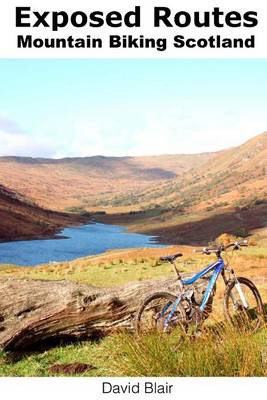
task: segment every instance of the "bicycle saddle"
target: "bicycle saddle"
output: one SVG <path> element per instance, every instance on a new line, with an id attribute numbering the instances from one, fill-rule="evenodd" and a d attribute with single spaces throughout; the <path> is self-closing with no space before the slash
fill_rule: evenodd
<path id="1" fill-rule="evenodd" d="M 160 257 L 161 262 L 162 261 L 166 261 L 171 262 L 175 261 L 176 258 L 181 257 L 184 255 L 181 253 L 175 253 L 177 254 L 166 256 L 164 256 Z"/>

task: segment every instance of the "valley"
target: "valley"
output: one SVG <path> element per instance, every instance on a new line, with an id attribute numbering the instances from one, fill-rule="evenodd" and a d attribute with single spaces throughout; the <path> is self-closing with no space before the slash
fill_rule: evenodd
<path id="1" fill-rule="evenodd" d="M 101 221 L 126 224 L 132 230 L 156 235 L 174 244 L 203 244 L 214 239 L 224 232 L 240 236 L 251 234 L 266 243 L 267 207 L 267 132 L 255 137 L 237 148 L 228 149 L 215 154 L 200 166 L 190 169 L 174 179 L 152 186 L 142 192 L 132 194 L 133 198 L 129 201 L 130 196 L 117 199 L 114 207 L 114 199 L 104 204 L 110 215 L 101 216 Z M 132 205 L 135 211 L 130 210 Z"/>
<path id="2" fill-rule="evenodd" d="M 50 159 L 45 159 L 18 157 L 0 157 L 0 182 L 7 187 L 25 196 L 45 208 L 62 211 L 72 207 L 98 209 L 103 209 L 97 204 L 102 201 L 107 202 L 118 196 L 123 197 L 129 195 L 133 192 L 140 192 L 150 187 L 182 175 L 193 167 L 197 168 L 215 155 L 211 154 L 187 155 L 171 155 L 140 157 L 109 157 L 99 156 L 80 158 Z"/>
<path id="3" fill-rule="evenodd" d="M 50 159 L 14 157 L 0 157 L 0 183 L 11 192 L 27 201 L 27 209 L 32 208 L 28 215 L 34 222 L 37 209 L 42 215 L 41 222 L 34 223 L 35 228 L 28 233 L 30 237 L 35 230 L 37 235 L 54 229 L 48 218 L 64 220 L 63 225 L 71 219 L 84 218 L 90 216 L 100 222 L 127 226 L 132 231 L 158 236 L 160 241 L 175 244 L 185 244 L 189 245 L 204 244 L 225 232 L 240 236 L 254 235 L 259 240 L 266 244 L 267 208 L 267 132 L 256 136 L 240 146 L 212 153 L 131 157 L 109 157 L 99 156 L 80 158 Z M 25 222 L 17 224 L 14 218 L 14 229 L 27 230 Z M 11 233 L 6 237 L 16 236 Z M 7 231 L 3 226 L 2 231 Z M 20 237 L 19 231 L 16 237 Z"/>
<path id="4" fill-rule="evenodd" d="M 259 289 L 266 308 L 267 288 L 266 282 L 267 210 L 267 133 L 257 136 L 241 146 L 216 152 L 196 155 L 168 155 L 149 157 L 92 157 L 60 160 L 7 157 L 0 157 L 0 240 L 51 238 L 65 227 L 82 224 L 81 231 L 88 229 L 77 241 L 78 246 L 85 240 L 86 251 L 62 261 L 58 258 L 51 262 L 49 256 L 44 264 L 30 268 L 26 262 L 15 265 L 9 261 L 0 265 L 0 284 L 21 282 L 35 286 L 40 283 L 66 285 L 83 285 L 87 288 L 110 288 L 114 291 L 136 285 L 173 278 L 173 270 L 170 264 L 160 261 L 161 255 L 182 252 L 184 257 L 179 260 L 179 269 L 182 273 L 191 275 L 210 263 L 214 257 L 192 253 L 195 247 L 203 246 L 217 238 L 233 241 L 235 237 L 248 237 L 250 246 L 242 251 L 224 254 L 226 260 L 231 262 L 237 274 L 251 279 Z M 218 282 L 212 314 L 205 325 L 207 334 L 194 341 L 185 341 L 180 359 L 177 355 L 181 353 L 172 351 L 177 339 L 174 335 L 168 335 L 165 341 L 155 335 L 138 339 L 124 332 L 113 334 L 95 341 L 88 340 L 68 342 L 61 341 L 47 347 L 43 345 L 34 351 L 0 352 L 0 376 L 50 376 L 71 374 L 67 372 L 54 372 L 59 364 L 64 367 L 83 362 L 90 367 L 84 372 L 74 372 L 73 375 L 86 376 L 213 376 L 266 376 L 266 363 L 258 362 L 266 346 L 266 328 L 248 336 L 223 325 L 223 300 L 224 286 L 221 278 Z M 111 239 L 116 242 L 114 246 L 107 245 L 108 251 L 89 256 L 88 245 L 107 243 L 102 231 L 98 238 L 91 229 L 94 225 L 85 225 L 88 219 L 98 223 L 126 226 L 130 231 L 156 236 L 158 240 L 150 246 L 149 242 L 133 242 L 130 234 L 129 244 L 120 250 L 112 226 L 105 225 Z M 35 316 L 35 309 L 27 306 L 24 311 Z M 199 341 L 212 351 L 204 354 Z M 5 336 L 3 324 L 7 321 L 2 317 L 0 331 Z M 67 239 L 64 251 L 70 255 L 70 247 Z M 187 368 L 188 363 L 180 362 L 185 359 L 190 361 L 193 368 Z M 225 339 L 218 347 L 218 334 Z M 159 243 L 170 243 L 170 247 L 160 247 Z M 115 296 L 114 305 L 120 304 Z M 168 354 L 167 358 L 162 358 L 162 354 Z M 5 314 L 4 306 L 0 314 Z"/>

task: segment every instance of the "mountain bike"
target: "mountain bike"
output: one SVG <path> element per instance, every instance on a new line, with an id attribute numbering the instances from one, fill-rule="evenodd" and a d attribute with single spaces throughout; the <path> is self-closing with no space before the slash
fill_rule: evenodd
<path id="1" fill-rule="evenodd" d="M 232 267 L 230 267 L 228 262 L 224 260 L 222 253 L 232 248 L 233 251 L 240 250 L 242 246 L 247 246 L 247 241 L 240 241 L 226 245 L 215 245 L 211 247 L 206 247 L 201 250 L 197 250 L 194 252 L 208 255 L 215 254 L 217 259 L 192 277 L 187 279 L 183 279 L 176 265 L 176 260 L 183 255 L 180 253 L 159 258 L 162 261 L 171 263 L 177 276 L 180 290 L 177 295 L 167 292 L 157 292 L 150 295 L 142 302 L 137 312 L 135 321 L 137 333 L 147 333 L 154 330 L 164 332 L 169 332 L 176 328 L 180 328 L 182 332 L 187 332 L 189 326 L 193 326 L 198 329 L 211 313 L 213 300 L 216 290 L 216 283 L 219 276 L 221 275 L 225 284 L 224 299 L 224 313 L 227 320 L 233 325 L 243 330 L 253 332 L 260 328 L 265 318 L 263 303 L 260 294 L 258 290 L 252 281 L 244 277 L 237 277 Z M 207 278 L 207 283 L 199 301 L 196 291 L 196 289 L 191 286 L 198 281 Z"/>

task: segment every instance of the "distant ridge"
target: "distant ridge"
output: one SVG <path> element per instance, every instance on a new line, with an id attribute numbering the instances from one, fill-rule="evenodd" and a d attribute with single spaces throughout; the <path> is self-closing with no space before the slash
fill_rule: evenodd
<path id="1" fill-rule="evenodd" d="M 55 159 L 23 157 L 0 157 L 0 180 L 4 185 L 36 202 L 43 207 L 63 210 L 69 207 L 80 205 L 80 199 L 91 201 L 95 198 L 108 193 L 116 195 L 124 194 L 133 190 L 138 192 L 152 185 L 173 179 L 183 174 L 193 167 L 197 168 L 214 156 L 213 152 L 194 155 L 174 155 L 131 157 L 109 157 L 101 156 Z"/>

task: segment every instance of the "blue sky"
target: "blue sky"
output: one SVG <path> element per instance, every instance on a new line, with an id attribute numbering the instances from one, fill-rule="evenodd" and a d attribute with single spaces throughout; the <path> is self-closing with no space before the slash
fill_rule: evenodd
<path id="1" fill-rule="evenodd" d="M 45 157 L 86 156 L 99 154 L 116 156 L 173 153 L 193 153 L 205 151 L 212 151 L 239 144 L 267 129 L 267 60 L 0 60 L 0 155 L 40 156 Z"/>

